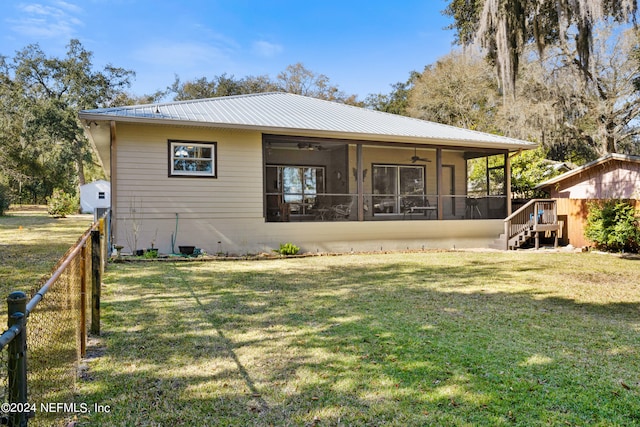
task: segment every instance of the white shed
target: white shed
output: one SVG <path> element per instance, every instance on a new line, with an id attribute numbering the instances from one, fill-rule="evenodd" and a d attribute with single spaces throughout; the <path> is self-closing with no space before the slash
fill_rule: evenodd
<path id="1" fill-rule="evenodd" d="M 96 208 L 110 208 L 110 195 L 111 191 L 110 186 L 110 182 L 103 180 L 98 180 L 93 182 L 80 186 L 80 197 L 81 211 L 84 213 L 93 213 Z"/>

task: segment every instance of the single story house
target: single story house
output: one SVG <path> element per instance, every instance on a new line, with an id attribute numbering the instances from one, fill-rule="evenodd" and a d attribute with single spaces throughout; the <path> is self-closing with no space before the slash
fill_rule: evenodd
<path id="1" fill-rule="evenodd" d="M 564 219 L 566 226 L 567 243 L 577 247 L 582 247 L 591 244 L 584 238 L 584 229 L 588 213 L 588 206 L 591 201 L 605 199 L 635 199 L 636 206 L 640 209 L 640 179 L 640 156 L 634 156 L 611 153 L 596 160 L 539 184 L 536 188 L 547 192 L 552 198 L 557 199 L 558 217 Z"/>
<path id="2" fill-rule="evenodd" d="M 280 243 L 292 242 L 308 252 L 415 249 L 426 248 L 485 247 L 503 231 L 503 219 L 510 214 L 510 153 L 537 147 L 534 143 L 287 93 L 262 93 L 258 94 L 80 111 L 79 115 L 112 183 L 112 242 L 132 250 L 154 245 L 164 253 L 176 252 L 179 245 L 197 246 L 209 253 L 255 253 L 278 248 Z"/>
<path id="3" fill-rule="evenodd" d="M 110 207 L 111 196 L 110 183 L 104 180 L 97 180 L 80 186 L 80 197 L 81 213 L 94 213 L 97 208 L 103 208 L 105 209 Z"/>

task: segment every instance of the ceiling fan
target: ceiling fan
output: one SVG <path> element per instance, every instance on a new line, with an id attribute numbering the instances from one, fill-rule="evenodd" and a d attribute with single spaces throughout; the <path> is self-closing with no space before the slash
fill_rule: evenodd
<path id="1" fill-rule="evenodd" d="M 325 149 L 326 148 L 318 144 L 304 143 L 297 143 L 298 149 L 312 151 L 321 151 Z"/>
<path id="2" fill-rule="evenodd" d="M 418 148 L 414 147 L 414 154 L 411 158 L 411 162 L 414 163 L 419 162 L 417 161 L 426 162 L 431 162 L 431 160 L 417 156 L 417 149 Z"/>

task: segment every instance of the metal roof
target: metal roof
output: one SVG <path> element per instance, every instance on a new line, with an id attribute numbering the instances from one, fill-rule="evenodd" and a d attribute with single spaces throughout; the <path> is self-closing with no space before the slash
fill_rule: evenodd
<path id="1" fill-rule="evenodd" d="M 109 120 L 148 123 L 188 125 L 249 129 L 273 132 L 281 131 L 302 133 L 306 135 L 323 134 L 343 138 L 388 141 L 398 141 L 453 144 L 467 146 L 500 148 L 512 150 L 535 148 L 535 143 L 505 137 L 367 109 L 283 92 L 254 94 L 112 108 L 108 108 L 80 111 L 79 118 L 88 121 Z"/>

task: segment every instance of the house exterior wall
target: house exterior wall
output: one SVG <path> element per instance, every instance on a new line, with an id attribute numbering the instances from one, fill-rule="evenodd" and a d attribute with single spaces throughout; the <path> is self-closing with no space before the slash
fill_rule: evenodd
<path id="1" fill-rule="evenodd" d="M 616 160 L 611 160 L 601 165 L 597 165 L 562 181 L 550 188 L 550 194 L 552 198 L 589 199 L 597 199 L 618 198 L 627 199 L 640 196 L 640 164 Z"/>
<path id="2" fill-rule="evenodd" d="M 316 222 L 267 223 L 264 217 L 264 199 L 262 133 L 253 131 L 118 123 L 115 141 L 112 181 L 113 193 L 114 245 L 123 245 L 126 252 L 155 246 L 163 253 L 177 252 L 180 245 L 196 246 L 210 253 L 246 254 L 273 250 L 281 243 L 292 242 L 307 252 L 316 252 L 442 248 L 486 247 L 503 229 L 503 220 L 447 221 Z M 169 177 L 168 140 L 185 140 L 197 142 L 217 142 L 217 178 Z M 405 163 L 414 154 L 412 150 L 396 159 L 388 157 L 390 150 L 376 150 L 366 147 L 365 168 L 370 169 L 372 163 Z M 464 194 L 466 182 L 464 160 L 459 153 L 444 151 L 442 163 L 456 165 L 456 193 Z M 436 194 L 435 155 L 434 150 L 432 162 L 427 164 L 427 193 Z M 370 170 L 365 183 L 365 193 L 371 189 Z M 427 150 L 419 156 L 429 157 Z"/>
<path id="3" fill-rule="evenodd" d="M 115 231 L 114 242 L 127 248 L 133 246 L 135 222 L 140 222 L 136 249 L 148 248 L 153 240 L 161 252 L 171 253 L 171 235 L 175 234 L 177 216 L 178 220 L 177 245 L 202 245 L 208 237 L 197 234 L 209 232 L 205 226 L 196 227 L 191 224 L 216 224 L 221 221 L 229 226 L 254 222 L 263 217 L 262 150 L 261 133 L 235 130 L 154 126 L 119 123 L 117 129 L 115 163 L 118 171 L 114 175 L 115 196 L 114 205 Z M 185 177 L 169 177 L 168 140 L 182 140 L 212 142 L 217 142 L 217 178 Z"/>

